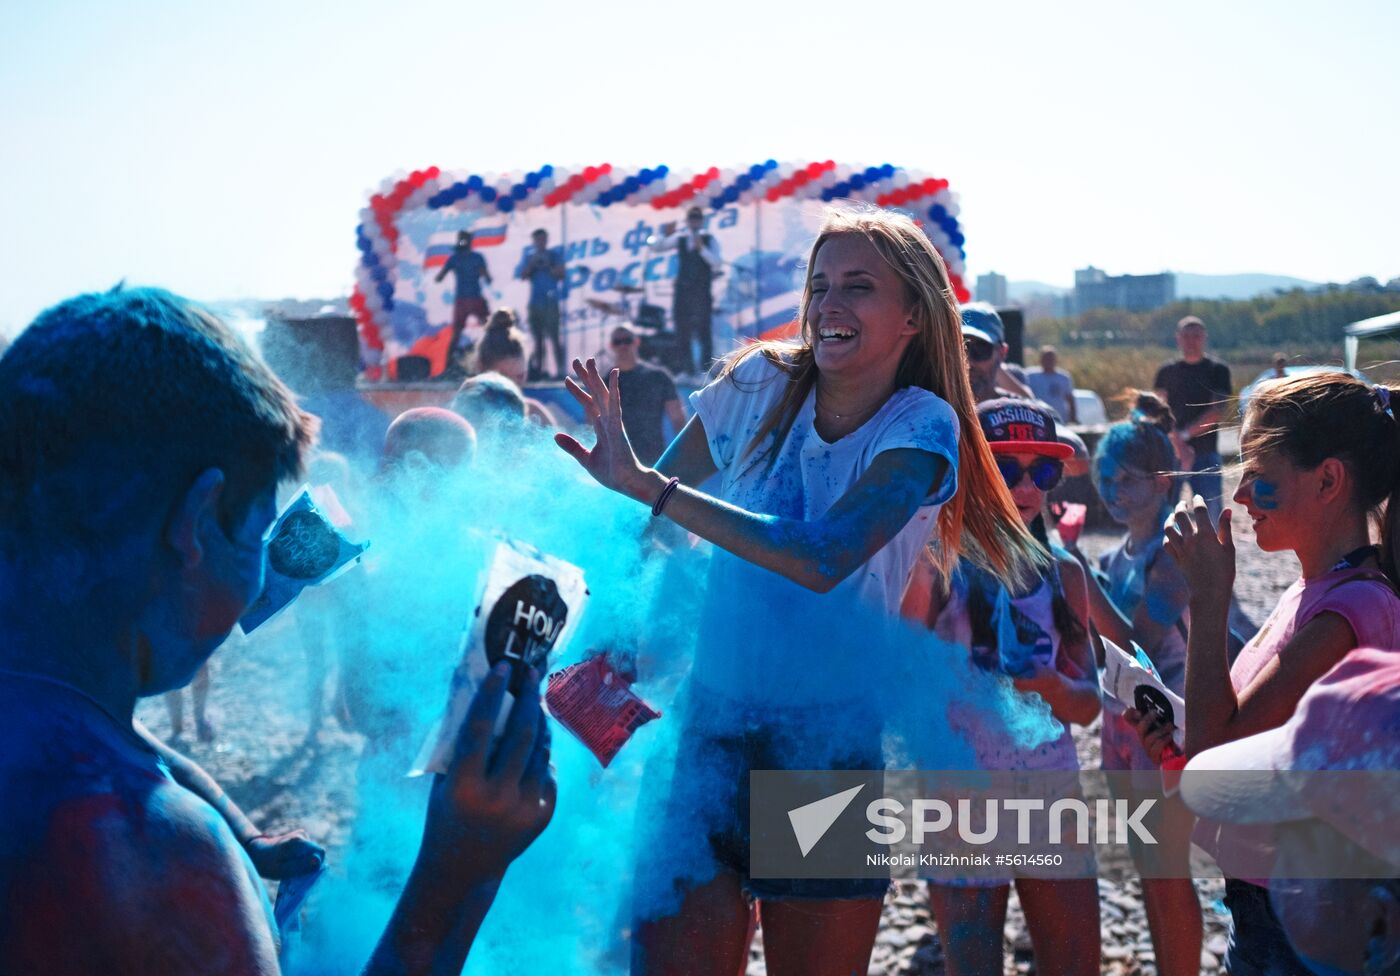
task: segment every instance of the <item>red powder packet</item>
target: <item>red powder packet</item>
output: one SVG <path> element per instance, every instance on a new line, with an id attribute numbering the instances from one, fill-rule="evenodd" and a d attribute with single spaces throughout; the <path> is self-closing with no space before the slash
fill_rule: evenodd
<path id="1" fill-rule="evenodd" d="M 547 708 L 554 718 L 590 750 L 605 769 L 639 727 L 661 717 L 661 713 L 653 709 L 631 690 L 630 683 L 615 671 L 602 654 L 549 675 L 545 698 Z"/>

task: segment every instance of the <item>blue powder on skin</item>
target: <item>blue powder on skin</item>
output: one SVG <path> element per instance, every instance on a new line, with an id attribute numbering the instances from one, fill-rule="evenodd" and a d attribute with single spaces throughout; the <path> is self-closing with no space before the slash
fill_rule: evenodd
<path id="1" fill-rule="evenodd" d="M 552 824 L 510 870 L 470 957 L 467 972 L 599 973 L 625 971 L 632 918 L 672 915 L 688 890 L 712 878 L 717 868 L 704 843 L 668 844 L 651 831 L 672 793 L 673 756 L 689 715 L 679 692 L 697 652 L 712 547 L 650 555 L 642 541 L 651 518 L 647 508 L 597 486 L 543 434 L 526 427 L 505 448 L 483 440 L 476 463 L 458 478 L 435 475 L 399 486 L 397 505 L 380 505 L 361 532 L 375 543 L 355 601 L 365 608 L 361 682 L 384 709 L 412 726 L 402 747 L 414 752 L 442 708 L 457 654 L 455 638 L 470 617 L 480 573 L 490 555 L 492 531 L 501 531 L 582 568 L 592 595 L 578 632 L 549 665 L 551 672 L 602 648 L 636 652 L 640 678 L 634 689 L 664 716 L 639 730 L 607 770 L 557 725 L 552 733 L 559 802 Z M 885 762 L 890 768 L 967 769 L 974 763 L 971 746 L 950 725 L 950 715 L 968 716 L 973 727 L 999 726 L 1029 747 L 1057 738 L 1061 729 L 1040 698 L 1016 693 L 1010 682 L 972 667 L 968 649 L 944 643 L 928 631 L 861 608 L 835 607 L 768 571 L 746 567 L 741 600 L 750 668 L 783 660 L 783 683 L 803 686 L 815 700 L 858 701 L 883 719 Z M 308 904 L 307 954 L 322 972 L 357 972 L 386 922 L 421 833 L 427 782 L 401 780 L 404 764 L 385 754 L 383 762 L 364 765 L 357 803 L 358 836 Z M 848 737 L 843 713 L 818 709 L 811 728 L 790 730 L 795 752 L 821 754 Z M 733 784 L 704 781 L 724 772 L 688 766 L 678 794 L 717 794 Z M 742 726 L 743 714 L 763 702 L 735 703 L 736 714 L 698 716 L 715 725 Z M 802 492 L 793 484 L 785 507 L 801 518 Z M 335 613 L 334 604 L 306 604 L 309 613 Z M 396 733 L 369 728 L 370 741 Z M 773 688 L 772 699 L 780 702 L 790 689 Z"/>
<path id="2" fill-rule="evenodd" d="M 1262 479 L 1256 479 L 1252 486 L 1252 492 L 1255 504 L 1260 510 L 1271 511 L 1276 510 L 1279 506 L 1277 495 L 1278 489 L 1277 485 Z"/>

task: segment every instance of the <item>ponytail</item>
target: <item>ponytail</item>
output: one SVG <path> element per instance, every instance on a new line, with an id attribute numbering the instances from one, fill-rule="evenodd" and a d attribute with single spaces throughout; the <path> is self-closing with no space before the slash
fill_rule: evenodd
<path id="1" fill-rule="evenodd" d="M 1382 571 L 1395 585 L 1400 586 L 1400 464 L 1396 464 L 1389 492 L 1383 508 L 1376 516 L 1381 547 L 1379 561 Z M 1392 442 L 1385 452 L 1394 457 L 1400 457 L 1400 418 L 1396 417 L 1392 401 L 1400 390 L 1383 385 L 1377 385 L 1375 390 L 1383 412 L 1389 416 L 1391 423 Z"/>

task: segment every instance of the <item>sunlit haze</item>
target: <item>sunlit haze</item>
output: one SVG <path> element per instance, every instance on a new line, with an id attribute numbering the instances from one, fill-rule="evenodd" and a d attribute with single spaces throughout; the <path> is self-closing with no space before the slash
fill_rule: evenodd
<path id="1" fill-rule="evenodd" d="M 356 214 L 371 189 L 390 173 L 435 165 L 482 172 L 597 163 L 691 169 L 784 159 L 903 165 L 948 179 L 961 196 L 970 278 L 990 270 L 1068 287 L 1074 269 L 1092 263 L 1113 273 L 1261 271 L 1323 281 L 1400 275 L 1400 193 L 1395 192 L 1400 84 L 1393 58 L 1400 4 L 1127 4 L 779 4 L 387 3 L 135 3 L 7 3 L 0 14 L 0 228 L 0 332 L 13 334 L 50 302 L 127 278 L 208 299 L 344 296 L 353 284 Z"/>

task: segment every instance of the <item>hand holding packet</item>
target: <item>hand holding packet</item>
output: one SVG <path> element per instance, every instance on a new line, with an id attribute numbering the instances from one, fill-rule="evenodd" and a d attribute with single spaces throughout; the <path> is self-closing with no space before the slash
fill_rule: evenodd
<path id="1" fill-rule="evenodd" d="M 1179 749 L 1184 747 L 1184 732 L 1185 712 L 1183 699 L 1168 688 L 1161 679 L 1150 659 L 1136 643 L 1132 644 L 1133 653 L 1129 653 L 1110 640 L 1104 637 L 1105 665 L 1100 675 L 1100 684 L 1105 695 L 1125 708 L 1132 708 L 1143 713 L 1154 713 L 1162 720 L 1174 726 L 1173 741 Z"/>
<path id="2" fill-rule="evenodd" d="M 325 584 L 357 563 L 370 543 L 352 543 L 338 530 L 324 511 L 313 501 L 311 488 L 304 485 L 284 508 L 272 528 L 267 548 L 266 576 L 263 591 L 238 622 L 243 633 L 247 635 L 289 606 L 306 587 Z"/>
<path id="3" fill-rule="evenodd" d="M 545 674 L 551 653 L 563 648 L 582 615 L 588 594 L 581 569 L 513 540 L 499 542 L 489 565 L 470 625 L 463 637 L 459 662 L 454 672 L 445 712 L 424 743 L 410 775 L 446 772 L 459 731 L 475 691 L 492 668 L 501 661 L 509 661 L 512 669 L 508 690 L 511 697 L 523 690 L 527 670 L 533 667 L 539 674 Z M 503 725 L 510 710 L 503 707 L 499 721 Z"/>

